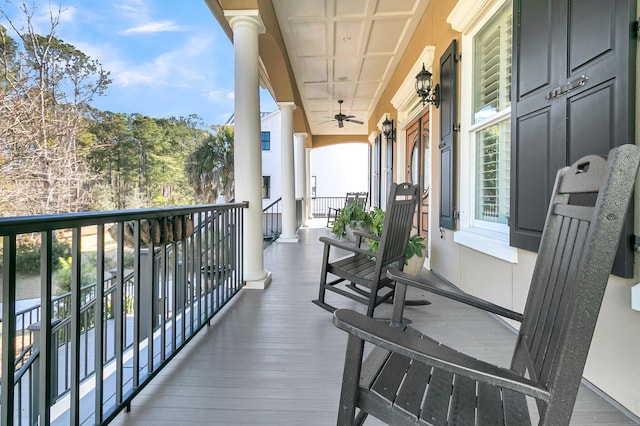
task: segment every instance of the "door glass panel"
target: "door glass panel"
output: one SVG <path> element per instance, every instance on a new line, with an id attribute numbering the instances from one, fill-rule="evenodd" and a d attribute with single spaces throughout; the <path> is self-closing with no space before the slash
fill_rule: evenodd
<path id="1" fill-rule="evenodd" d="M 424 148 L 423 159 L 423 184 L 422 188 L 423 192 L 423 196 L 427 196 L 429 192 L 430 176 L 430 152 L 429 148 L 428 133 L 423 136 L 423 144 Z"/>
<path id="2" fill-rule="evenodd" d="M 410 177 L 411 181 L 410 183 L 415 185 L 420 183 L 419 180 L 419 144 L 417 139 L 414 143 L 411 154 L 410 173 Z"/>

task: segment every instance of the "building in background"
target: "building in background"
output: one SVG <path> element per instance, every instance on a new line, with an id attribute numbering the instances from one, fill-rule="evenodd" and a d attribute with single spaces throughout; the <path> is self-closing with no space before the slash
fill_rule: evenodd
<path id="1" fill-rule="evenodd" d="M 368 177 L 369 149 L 367 144 L 361 143 L 348 143 L 313 149 L 310 154 L 311 197 L 343 197 L 348 191 L 368 191 L 369 186 Z M 281 115 L 280 111 L 261 113 L 262 184 L 263 208 L 267 207 L 276 201 L 281 197 L 282 182 L 281 177 Z M 234 116 L 231 116 L 224 125 L 234 125 Z"/>

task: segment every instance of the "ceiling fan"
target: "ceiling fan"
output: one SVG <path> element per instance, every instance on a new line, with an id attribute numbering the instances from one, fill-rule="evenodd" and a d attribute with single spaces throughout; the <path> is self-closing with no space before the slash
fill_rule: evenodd
<path id="1" fill-rule="evenodd" d="M 341 108 L 342 104 L 344 101 L 341 99 L 338 100 L 339 107 L 340 109 L 338 114 L 334 115 L 333 121 L 334 120 L 338 121 L 338 125 L 339 129 L 344 127 L 344 121 L 362 125 L 365 123 L 359 120 L 356 120 L 354 115 L 346 115 L 341 112 Z"/>

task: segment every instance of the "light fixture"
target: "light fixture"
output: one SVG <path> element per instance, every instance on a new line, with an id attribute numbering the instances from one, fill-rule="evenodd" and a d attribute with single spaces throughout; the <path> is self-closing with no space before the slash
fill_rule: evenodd
<path id="1" fill-rule="evenodd" d="M 427 103 L 433 104 L 437 109 L 440 104 L 440 88 L 439 84 L 436 84 L 432 91 L 432 74 L 426 70 L 424 63 L 422 69 L 416 76 L 416 92 L 421 99 L 423 107 Z"/>
<path id="2" fill-rule="evenodd" d="M 382 123 L 382 132 L 384 135 L 387 141 L 394 141 L 395 137 L 395 132 L 393 127 L 394 121 L 389 119 L 388 115 Z"/>

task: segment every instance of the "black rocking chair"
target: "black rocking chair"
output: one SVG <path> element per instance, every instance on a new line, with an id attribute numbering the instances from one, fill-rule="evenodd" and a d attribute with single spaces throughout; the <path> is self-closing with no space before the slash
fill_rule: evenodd
<path id="1" fill-rule="evenodd" d="M 360 232 L 356 245 L 321 236 L 320 241 L 324 243 L 324 252 L 318 299 L 312 301 L 327 310 L 334 311 L 334 307 L 325 302 L 325 290 L 336 293 L 367 305 L 367 315 L 372 316 L 376 306 L 390 299 L 394 293 L 394 282 L 386 276 L 386 270 L 392 267 L 402 269 L 419 193 L 419 187 L 405 183 L 403 184 L 393 184 L 390 189 L 381 236 L 377 237 Z M 361 237 L 379 240 L 379 245 L 376 254 L 360 246 Z M 331 247 L 339 248 L 349 251 L 349 255 L 334 261 L 329 260 Z M 333 281 L 327 281 L 328 273 L 337 276 Z"/>
<path id="2" fill-rule="evenodd" d="M 368 192 L 348 192 L 347 191 L 343 208 L 354 202 L 361 203 L 365 208 L 367 203 L 368 197 Z M 327 227 L 331 227 L 334 221 L 336 220 L 342 209 L 340 208 L 329 207 L 327 213 Z"/>
<path id="3" fill-rule="evenodd" d="M 470 357 L 445 346 L 409 327 L 404 330 L 386 325 L 351 310 L 337 310 L 334 314 L 334 324 L 349 334 L 338 419 L 338 425 L 361 424 L 369 413 L 389 424 L 436 425 L 531 425 L 531 419 L 526 397 L 536 399 L 539 425 L 560 426 L 569 424 L 588 352 L 640 163 L 640 149 L 630 144 L 611 150 L 608 160 L 598 156 L 588 156 L 559 171 L 550 204 L 524 314 L 520 314 L 459 292 L 448 293 L 441 288 L 397 271 L 390 271 L 388 278 L 397 281 L 397 286 L 408 285 L 439 294 L 506 317 L 522 322 L 510 368 L 502 368 Z M 363 349 L 365 341 L 376 345 L 363 363 Z M 594 203 L 585 206 L 588 198 Z"/>

